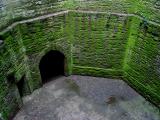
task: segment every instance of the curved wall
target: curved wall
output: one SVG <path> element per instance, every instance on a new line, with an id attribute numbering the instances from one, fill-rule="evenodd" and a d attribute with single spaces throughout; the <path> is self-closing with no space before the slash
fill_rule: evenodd
<path id="1" fill-rule="evenodd" d="M 0 46 L 0 103 L 1 107 L 0 112 L 4 119 L 10 118 L 15 114 L 17 109 L 21 107 L 22 103 L 16 84 L 25 75 L 25 88 L 23 92 L 25 94 L 30 94 L 34 89 L 39 88 L 42 84 L 39 69 L 38 67 L 40 59 L 50 50 L 57 50 L 63 52 L 67 59 L 67 70 L 68 75 L 73 74 L 92 75 L 106 77 L 119 77 L 124 79 L 132 86 L 140 92 L 147 98 L 158 106 L 160 103 L 160 97 L 159 93 L 160 89 L 159 54 L 160 26 L 157 24 L 143 20 L 135 16 L 124 14 L 108 14 L 100 12 L 89 12 L 72 11 L 68 12 L 63 12 L 59 14 L 53 14 L 48 16 L 21 22 L 12 28 L 8 29 L 8 31 L 1 33 L 1 37 L 4 41 L 4 44 Z M 8 81 L 7 79 L 10 74 L 14 75 L 15 79 Z"/>

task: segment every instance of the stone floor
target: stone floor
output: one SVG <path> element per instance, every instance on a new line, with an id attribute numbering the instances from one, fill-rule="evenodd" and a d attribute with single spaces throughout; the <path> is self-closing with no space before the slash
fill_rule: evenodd
<path id="1" fill-rule="evenodd" d="M 15 117 L 14 120 L 160 120 L 160 115 L 157 108 L 152 105 L 148 102 L 131 88 L 127 84 L 121 80 L 116 80 L 104 78 L 91 77 L 85 76 L 76 76 L 74 75 L 69 77 L 61 77 L 54 79 L 50 82 L 46 83 L 43 87 L 35 91 L 30 95 L 25 97 L 23 101 L 24 101 L 24 106 Z"/>

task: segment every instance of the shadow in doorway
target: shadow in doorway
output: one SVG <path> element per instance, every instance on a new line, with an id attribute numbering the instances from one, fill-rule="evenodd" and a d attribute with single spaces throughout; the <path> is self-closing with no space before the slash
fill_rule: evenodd
<path id="1" fill-rule="evenodd" d="M 65 58 L 64 54 L 56 50 L 51 50 L 53 51 L 49 51 L 46 55 L 44 55 L 40 62 L 39 67 L 41 75 L 42 81 L 43 84 L 49 81 L 53 78 L 53 79 L 58 77 L 59 76 L 65 75 L 64 74 L 64 64 L 65 64 L 64 62 Z"/>
<path id="2" fill-rule="evenodd" d="M 24 96 L 25 82 L 25 76 L 23 76 L 19 81 L 18 83 L 17 81 L 17 86 L 20 96 L 23 97 Z"/>

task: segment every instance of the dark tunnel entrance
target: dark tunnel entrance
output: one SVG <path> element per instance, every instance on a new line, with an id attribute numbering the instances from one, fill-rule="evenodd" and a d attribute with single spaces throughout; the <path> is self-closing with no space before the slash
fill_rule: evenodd
<path id="1" fill-rule="evenodd" d="M 51 80 L 51 78 L 58 77 L 56 76 L 64 75 L 64 61 L 65 57 L 64 54 L 58 51 L 54 50 L 53 52 L 53 50 L 49 52 L 44 56 L 43 57 L 40 62 L 39 68 L 40 70 L 42 81 L 42 83 L 45 83 Z"/>

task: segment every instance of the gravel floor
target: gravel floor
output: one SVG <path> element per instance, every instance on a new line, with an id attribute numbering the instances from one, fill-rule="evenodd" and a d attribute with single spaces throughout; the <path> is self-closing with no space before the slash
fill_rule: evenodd
<path id="1" fill-rule="evenodd" d="M 158 109 L 148 102 L 131 88 L 127 84 L 121 80 L 116 80 L 104 78 L 93 77 L 83 76 L 78 76 L 74 75 L 69 77 L 61 77 L 54 79 L 50 82 L 46 83 L 43 87 L 35 91 L 30 95 L 23 98 L 24 104 L 23 108 L 19 112 L 15 117 L 14 120 L 160 120 L 160 114 L 158 111 Z"/>

